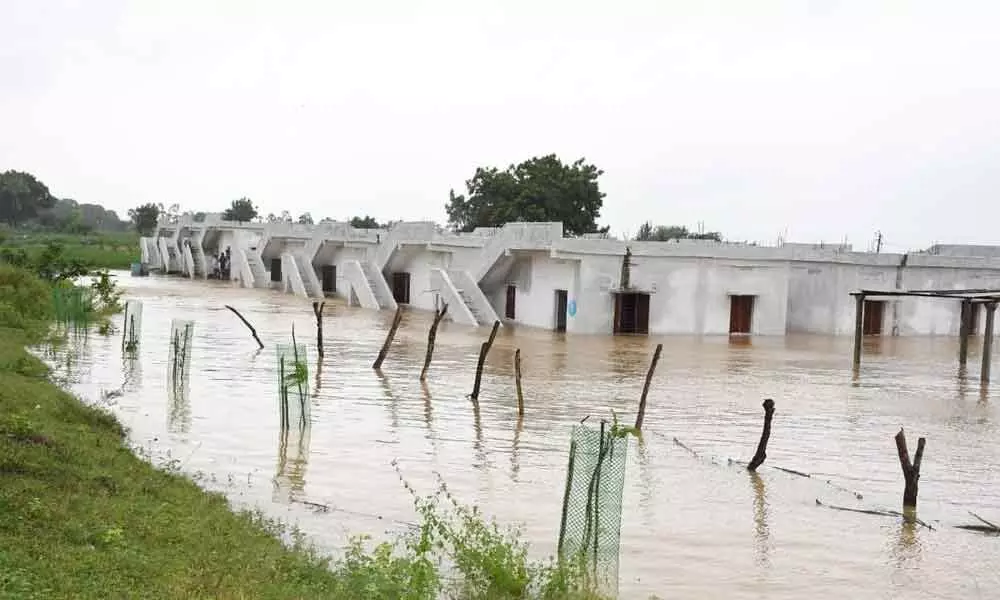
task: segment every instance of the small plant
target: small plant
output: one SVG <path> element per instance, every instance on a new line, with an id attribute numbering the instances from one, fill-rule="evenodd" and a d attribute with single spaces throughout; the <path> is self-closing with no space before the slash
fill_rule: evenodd
<path id="1" fill-rule="evenodd" d="M 291 348 L 278 346 L 279 410 L 282 430 L 288 428 L 290 424 L 290 412 L 289 391 L 292 390 L 296 393 L 299 411 L 299 427 L 305 426 L 308 420 L 308 392 L 307 388 L 308 374 L 305 349 L 298 346 L 293 325 L 292 332 L 292 343 Z M 291 353 L 291 361 L 287 360 Z"/>
<path id="2" fill-rule="evenodd" d="M 97 305 L 97 309 L 103 314 L 111 314 L 116 313 L 122 310 L 121 299 L 124 292 L 119 289 L 107 270 L 94 272 L 95 279 L 91 284 L 91 288 L 96 295 Z"/>

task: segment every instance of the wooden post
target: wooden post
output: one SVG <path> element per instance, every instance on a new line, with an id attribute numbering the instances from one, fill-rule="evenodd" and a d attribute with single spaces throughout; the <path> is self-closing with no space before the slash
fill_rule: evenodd
<path id="1" fill-rule="evenodd" d="M 518 412 L 518 416 L 523 418 L 524 412 L 524 408 L 521 373 L 521 355 L 519 347 L 514 354 L 514 370 Z"/>
<path id="2" fill-rule="evenodd" d="M 755 454 L 747 467 L 748 471 L 754 472 L 766 459 L 766 450 L 771 431 L 771 426 L 775 407 L 773 399 L 765 399 L 762 404 L 765 413 L 762 433 Z"/>
<path id="3" fill-rule="evenodd" d="M 863 330 L 864 304 L 865 298 L 864 294 L 855 294 L 856 304 L 856 315 L 854 343 L 853 364 L 854 369 L 859 369 L 861 361 Z"/>
<path id="4" fill-rule="evenodd" d="M 986 304 L 986 316 L 982 355 L 981 382 L 984 385 L 988 385 L 990 380 L 991 360 L 991 356 L 994 330 L 994 319 L 997 306 L 997 302 L 991 301 Z"/>
<path id="5" fill-rule="evenodd" d="M 469 397 L 474 401 L 478 401 L 478 396 L 480 391 L 482 374 L 486 357 L 494 341 L 500 324 L 499 320 L 495 321 L 490 335 L 487 341 L 482 343 L 476 371 L 474 386 L 472 393 Z"/>
<path id="6" fill-rule="evenodd" d="M 917 503 L 918 487 L 922 457 L 925 445 L 925 438 L 920 436 L 914 459 L 911 464 L 903 428 L 895 435 L 895 439 L 900 465 L 903 472 L 905 483 L 903 499 L 903 507 L 914 509 Z"/>
<path id="7" fill-rule="evenodd" d="M 420 381 L 425 381 L 432 359 L 437 329 L 441 321 L 447 312 L 448 304 L 444 303 L 441 309 L 436 309 L 434 318 L 429 331 L 428 338 L 428 344 L 423 367 L 420 376 Z"/>
<path id="8" fill-rule="evenodd" d="M 639 408 L 634 427 L 637 431 L 641 431 L 642 426 L 647 403 L 647 397 L 654 372 L 661 355 L 662 349 L 662 344 L 657 344 L 653 357 L 648 370 L 640 400 Z"/>
<path id="9" fill-rule="evenodd" d="M 398 328 L 402 317 L 402 307 L 397 307 L 397 309 L 391 326 L 388 332 L 385 340 L 376 360 L 373 365 L 373 369 L 378 370 L 380 369 L 385 359 Z"/>
<path id="10" fill-rule="evenodd" d="M 259 349 L 263 349 L 264 346 L 259 337 L 254 327 L 250 324 L 248 320 L 241 315 L 236 309 L 229 305 L 223 305 L 228 309 L 234 313 L 249 329 L 253 337 L 259 345 Z"/>
<path id="11" fill-rule="evenodd" d="M 961 304 L 960 329 L 959 364 L 960 368 L 964 368 L 967 364 L 968 350 L 968 344 L 971 331 L 971 325 L 972 307 L 971 300 L 967 299 L 963 299 Z"/>
<path id="12" fill-rule="evenodd" d="M 313 309 L 317 325 L 317 349 L 319 357 L 324 357 L 323 340 L 323 309 L 326 302 L 312 302 Z"/>
<path id="13" fill-rule="evenodd" d="M 123 330 L 121 348 L 123 352 L 126 347 L 126 342 L 128 330 L 128 303 L 126 302 L 124 310 L 123 326 Z"/>

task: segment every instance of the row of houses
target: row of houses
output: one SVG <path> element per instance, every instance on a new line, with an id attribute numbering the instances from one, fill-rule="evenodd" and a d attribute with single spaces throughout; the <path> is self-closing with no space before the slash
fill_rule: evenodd
<path id="1" fill-rule="evenodd" d="M 394 310 L 400 304 L 429 311 L 447 302 L 450 320 L 472 326 L 506 323 L 582 334 L 781 335 L 797 332 L 848 336 L 854 333 L 856 305 L 849 293 L 859 289 L 896 290 L 933 289 L 1000 289 L 1000 246 L 935 246 L 925 252 L 902 254 L 852 252 L 849 247 L 796 244 L 768 247 L 697 240 L 650 242 L 564 237 L 561 223 L 515 223 L 458 234 L 444 231 L 432 222 L 401 222 L 388 229 L 357 229 L 339 221 L 314 225 L 228 222 L 212 214 L 197 222 L 188 217 L 160 223 L 154 236 L 141 239 L 142 260 L 152 269 L 199 279 L 209 276 L 214 257 L 229 252 L 224 276 L 246 287 L 276 289 L 314 300 L 335 295 L 368 309 Z M 933 298 L 866 300 L 864 326 L 867 335 L 958 335 L 961 308 L 958 301 Z"/>

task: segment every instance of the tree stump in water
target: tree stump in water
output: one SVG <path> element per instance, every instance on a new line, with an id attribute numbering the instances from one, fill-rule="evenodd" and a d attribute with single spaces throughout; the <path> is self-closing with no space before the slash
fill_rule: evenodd
<path id="1" fill-rule="evenodd" d="M 435 309 L 435 316 L 429 331 L 428 338 L 428 345 L 422 370 L 420 376 L 420 381 L 425 381 L 432 359 L 436 337 L 436 333 L 439 325 L 446 313 L 448 308 L 448 304 L 444 303 L 441 309 Z"/>
<path id="2" fill-rule="evenodd" d="M 373 369 L 378 370 L 380 369 L 386 357 L 401 321 L 402 315 L 402 307 L 397 307 L 397 309 L 391 326 L 381 349 L 373 366 Z"/>
<path id="3" fill-rule="evenodd" d="M 903 472 L 905 482 L 903 498 L 903 508 L 917 508 L 918 484 L 923 453 L 926 441 L 924 437 L 919 438 L 916 452 L 912 463 L 909 456 L 904 430 L 901 428 L 894 438 L 896 444 L 900 465 Z"/>
<path id="4" fill-rule="evenodd" d="M 775 408 L 773 399 L 765 399 L 762 405 L 765 412 L 763 430 L 755 454 L 746 468 L 753 473 L 766 459 L 766 450 L 770 435 L 773 416 Z"/>

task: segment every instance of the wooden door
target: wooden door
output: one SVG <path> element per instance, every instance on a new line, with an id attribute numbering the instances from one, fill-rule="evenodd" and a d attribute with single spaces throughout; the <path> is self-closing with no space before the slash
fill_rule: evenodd
<path id="1" fill-rule="evenodd" d="M 408 304 L 410 301 L 410 274 L 407 272 L 396 272 L 392 274 L 393 290 L 393 296 L 397 303 L 404 304 Z"/>
<path id="2" fill-rule="evenodd" d="M 326 293 L 336 293 L 336 265 L 324 265 L 321 267 L 322 283 L 322 290 Z"/>
<path id="3" fill-rule="evenodd" d="M 754 296 L 744 295 L 735 295 L 731 297 L 731 305 L 729 331 L 730 334 L 747 334 L 751 333 L 752 325 L 752 319 L 754 304 Z"/>
<path id="4" fill-rule="evenodd" d="M 515 302 L 516 304 L 516 286 L 512 285 L 508 285 L 506 289 L 505 317 L 512 320 L 515 319 L 516 311 Z"/>
<path id="5" fill-rule="evenodd" d="M 565 332 L 567 325 L 568 294 L 567 290 L 555 290 L 555 331 L 560 332 Z"/>
<path id="6" fill-rule="evenodd" d="M 635 326 L 634 333 L 639 334 L 648 334 L 649 324 L 650 297 L 649 294 L 635 294 Z"/>
<path id="7" fill-rule="evenodd" d="M 878 300 L 864 300 L 863 330 L 863 335 L 882 335 L 885 302 Z"/>

